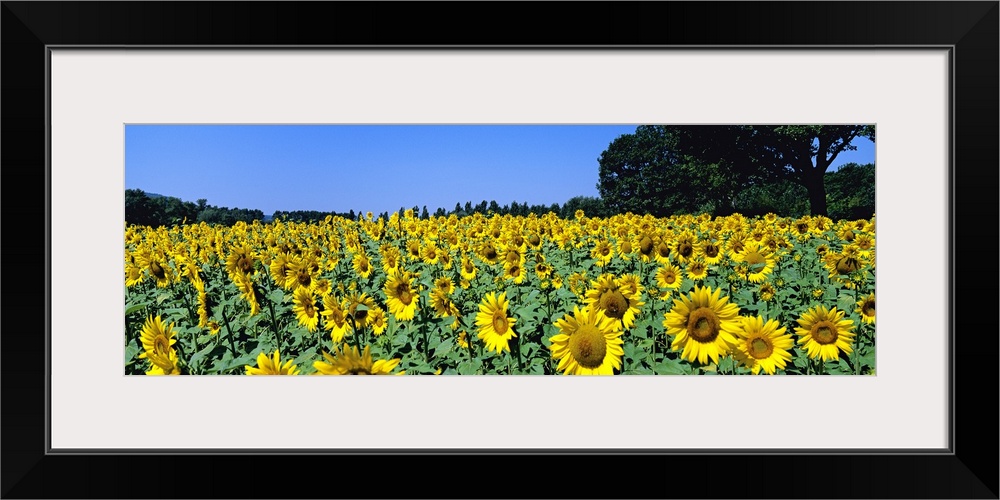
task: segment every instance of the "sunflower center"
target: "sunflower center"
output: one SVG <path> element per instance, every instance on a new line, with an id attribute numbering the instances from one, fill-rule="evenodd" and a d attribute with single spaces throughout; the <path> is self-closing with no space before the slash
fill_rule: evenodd
<path id="1" fill-rule="evenodd" d="M 719 252 L 719 247 L 710 244 L 705 246 L 704 249 L 706 256 L 713 258 L 717 256 Z"/>
<path id="2" fill-rule="evenodd" d="M 509 272 L 510 276 L 519 276 L 521 271 L 519 266 L 515 265 L 511 267 Z"/>
<path id="3" fill-rule="evenodd" d="M 524 240 L 522 236 L 518 235 L 517 237 L 516 235 L 513 241 L 515 246 L 516 246 L 520 247 L 524 242 Z"/>
<path id="4" fill-rule="evenodd" d="M 170 348 L 168 339 L 165 336 L 159 335 L 154 338 L 154 351 L 156 354 L 166 356 Z"/>
<path id="5" fill-rule="evenodd" d="M 713 309 L 706 307 L 699 307 L 690 313 L 687 328 L 688 332 L 693 339 L 702 343 L 708 343 L 714 341 L 717 337 L 720 331 L 720 321 Z"/>
<path id="6" fill-rule="evenodd" d="M 680 255 L 686 258 L 691 256 L 693 252 L 693 246 L 687 242 L 679 244 L 678 251 Z"/>
<path id="7" fill-rule="evenodd" d="M 486 250 L 485 255 L 487 259 L 492 260 L 496 258 L 497 256 L 495 249 L 491 248 L 490 248 Z"/>
<path id="8" fill-rule="evenodd" d="M 532 246 L 536 246 L 540 244 L 540 239 L 538 235 L 534 234 L 532 234 L 529 238 L 529 242 Z"/>
<path id="9" fill-rule="evenodd" d="M 758 337 L 752 339 L 747 346 L 748 354 L 755 359 L 766 359 L 773 353 L 773 347 L 770 342 L 762 338 Z"/>
<path id="10" fill-rule="evenodd" d="M 515 264 L 516 263 L 520 260 L 520 256 L 515 252 L 508 252 L 506 257 L 506 261 L 511 264 Z"/>
<path id="11" fill-rule="evenodd" d="M 838 260 L 836 269 L 838 274 L 845 275 L 855 271 L 860 268 L 859 262 L 855 258 L 849 257 Z"/>
<path id="12" fill-rule="evenodd" d="M 603 246 L 600 252 L 602 256 L 607 256 L 610 252 L 610 248 L 606 246 Z"/>
<path id="13" fill-rule="evenodd" d="M 150 270 L 155 277 L 162 279 L 165 277 L 165 273 L 162 267 L 156 262 L 152 262 L 150 265 Z"/>
<path id="14" fill-rule="evenodd" d="M 505 315 L 502 311 L 498 310 L 494 313 L 492 321 L 492 325 L 494 329 L 498 335 L 503 335 L 507 332 L 508 328 L 508 321 Z"/>
<path id="15" fill-rule="evenodd" d="M 627 254 L 632 252 L 631 242 L 626 241 L 621 244 L 621 250 L 622 252 Z"/>
<path id="16" fill-rule="evenodd" d="M 372 374 L 370 370 L 364 367 L 355 366 L 347 370 L 347 375 L 370 375 Z"/>
<path id="17" fill-rule="evenodd" d="M 664 273 L 664 282 L 668 284 L 673 284 L 676 280 L 676 276 L 674 272 L 672 271 L 668 271 Z"/>
<path id="18" fill-rule="evenodd" d="M 755 265 L 764 263 L 766 259 L 764 257 L 760 252 L 754 251 L 748 253 L 745 259 L 748 264 Z"/>
<path id="19" fill-rule="evenodd" d="M 308 272 L 304 271 L 300 271 L 297 276 L 297 280 L 300 285 L 304 287 L 309 287 L 311 283 L 311 276 Z"/>
<path id="20" fill-rule="evenodd" d="M 410 304 L 412 300 L 412 295 L 408 285 L 404 284 L 400 284 L 396 289 L 398 297 L 401 302 L 406 305 Z"/>
<path id="21" fill-rule="evenodd" d="M 604 336 L 595 325 L 587 325 L 582 325 L 570 336 L 569 343 L 569 349 L 575 360 L 582 366 L 589 369 L 596 369 L 602 365 L 607 351 L 607 344 Z"/>
<path id="22" fill-rule="evenodd" d="M 238 268 L 245 273 L 250 271 L 252 268 L 252 263 L 249 258 L 245 255 L 240 255 L 236 262 Z"/>
<path id="23" fill-rule="evenodd" d="M 312 318 L 315 314 L 315 309 L 313 305 L 311 304 L 306 303 L 304 306 L 304 311 L 308 317 Z"/>
<path id="24" fill-rule="evenodd" d="M 812 326 L 811 332 L 810 332 L 813 339 L 820 344 L 825 345 L 835 343 L 838 337 L 837 328 L 835 325 L 827 321 L 821 321 Z"/>
<path id="25" fill-rule="evenodd" d="M 870 300 L 866 300 L 862 306 L 862 312 L 865 316 L 874 317 L 875 315 L 875 303 L 874 299 Z"/>
<path id="26" fill-rule="evenodd" d="M 653 245 L 652 239 L 645 235 L 639 242 L 639 248 L 641 253 L 645 255 L 649 255 L 652 251 Z"/>
<path id="27" fill-rule="evenodd" d="M 691 269 L 692 274 L 696 275 L 700 275 L 704 273 L 706 269 L 704 265 L 700 263 L 696 263 L 692 264 Z"/>
<path id="28" fill-rule="evenodd" d="M 368 262 L 366 261 L 361 261 L 359 264 L 359 270 L 363 273 L 368 271 L 369 267 Z"/>
<path id="29" fill-rule="evenodd" d="M 657 251 L 659 255 L 659 256 L 665 258 L 669 256 L 670 252 L 670 247 L 665 243 L 661 242 L 657 247 Z"/>
<path id="30" fill-rule="evenodd" d="M 614 290 L 609 290 L 602 295 L 600 302 L 602 308 L 608 317 L 612 317 L 620 320 L 628 309 L 628 302 L 620 291 Z"/>
<path id="31" fill-rule="evenodd" d="M 467 274 L 473 272 L 474 268 L 471 262 L 467 262 L 463 265 L 464 269 Z"/>

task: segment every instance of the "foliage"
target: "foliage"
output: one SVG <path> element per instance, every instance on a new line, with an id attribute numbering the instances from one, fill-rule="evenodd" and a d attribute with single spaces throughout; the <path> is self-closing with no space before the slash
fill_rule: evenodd
<path id="1" fill-rule="evenodd" d="M 849 163 L 839 167 L 836 171 L 827 173 L 826 180 L 827 194 L 830 200 L 829 207 L 830 217 L 840 219 L 866 219 L 872 217 L 875 212 L 875 197 L 876 187 L 875 168 L 873 164 L 859 165 L 855 163 Z"/>

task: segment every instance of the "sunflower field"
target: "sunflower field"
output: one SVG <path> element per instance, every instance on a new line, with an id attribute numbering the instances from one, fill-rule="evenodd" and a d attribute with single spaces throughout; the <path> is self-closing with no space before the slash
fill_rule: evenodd
<path id="1" fill-rule="evenodd" d="M 408 210 L 383 219 L 368 214 L 355 220 L 329 216 L 320 223 L 258 222 L 227 226 L 202 223 L 159 227 L 125 226 L 125 308 L 124 366 L 126 374 L 247 375 L 433 374 L 448 375 L 504 374 L 663 375 L 686 374 L 836 374 L 869 375 L 875 374 L 875 219 L 834 221 L 818 215 L 799 218 L 689 215 L 661 218 L 628 214 L 596 219 L 578 211 L 571 221 L 555 216 L 475 215 L 419 218 Z"/>

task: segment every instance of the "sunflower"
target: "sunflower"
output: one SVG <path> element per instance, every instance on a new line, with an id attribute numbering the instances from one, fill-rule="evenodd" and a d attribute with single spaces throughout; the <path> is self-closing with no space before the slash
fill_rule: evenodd
<path id="1" fill-rule="evenodd" d="M 863 322 L 867 324 L 875 324 L 875 296 L 873 292 L 856 303 L 858 307 L 855 311 L 859 314 Z"/>
<path id="2" fill-rule="evenodd" d="M 767 302 L 773 300 L 776 294 L 776 290 L 771 283 L 765 282 L 760 287 L 758 292 L 760 300 Z"/>
<path id="3" fill-rule="evenodd" d="M 591 257 L 596 261 L 593 263 L 599 267 L 603 267 L 609 264 L 615 253 L 610 242 L 608 240 L 601 238 L 595 245 L 591 252 Z"/>
<path id="4" fill-rule="evenodd" d="M 452 300 L 451 301 L 450 295 L 445 288 L 436 287 L 431 292 L 430 296 L 431 300 L 431 304 L 438 317 L 458 316 L 458 312 L 457 308 Z"/>
<path id="5" fill-rule="evenodd" d="M 502 292 L 497 297 L 494 292 L 490 292 L 482 300 L 479 306 L 479 311 L 476 316 L 476 324 L 479 330 L 478 338 L 484 341 L 488 350 L 495 350 L 498 355 L 505 350 L 509 352 L 509 340 L 517 336 L 513 329 L 516 319 L 507 316 L 507 311 L 509 304 L 505 296 L 506 292 Z"/>
<path id="6" fill-rule="evenodd" d="M 500 257 L 500 255 L 493 243 L 487 240 L 480 245 L 477 252 L 480 258 L 485 262 L 492 265 L 497 263 Z"/>
<path id="7" fill-rule="evenodd" d="M 459 333 L 456 339 L 456 344 L 460 347 L 464 349 L 468 349 L 469 347 L 467 332 L 463 330 L 459 332 Z"/>
<path id="8" fill-rule="evenodd" d="M 516 284 L 521 284 L 527 276 L 527 272 L 522 262 L 510 264 L 505 263 L 503 278 L 507 280 L 511 280 Z"/>
<path id="9" fill-rule="evenodd" d="M 413 279 L 409 273 L 405 271 L 401 271 L 390 275 L 385 284 L 383 290 L 387 298 L 386 304 L 389 312 L 393 314 L 397 321 L 403 321 L 413 319 L 418 306 L 418 297 L 417 293 L 414 289 Z"/>
<path id="10" fill-rule="evenodd" d="M 370 321 L 370 312 L 375 306 L 374 300 L 365 293 L 352 292 L 347 297 L 345 301 L 345 311 L 347 319 L 353 320 L 352 328 L 361 329 L 367 327 Z"/>
<path id="11" fill-rule="evenodd" d="M 157 287 L 164 288 L 168 286 L 173 280 L 173 273 L 172 269 L 167 262 L 167 258 L 162 251 L 148 251 L 140 254 L 137 260 L 142 266 L 156 281 Z"/>
<path id="12" fill-rule="evenodd" d="M 691 232 L 686 231 L 677 237 L 675 245 L 677 259 L 681 263 L 685 263 L 694 257 L 696 250 L 696 238 Z"/>
<path id="13" fill-rule="evenodd" d="M 463 255 L 462 260 L 460 271 L 461 277 L 467 281 L 471 281 L 475 278 L 477 269 L 472 260 L 468 255 Z"/>
<path id="14" fill-rule="evenodd" d="M 402 259 L 400 251 L 397 247 L 387 244 L 383 244 L 380 248 L 380 253 L 382 257 L 382 265 L 384 272 L 388 275 L 397 272 L 400 262 Z"/>
<path id="15" fill-rule="evenodd" d="M 747 267 L 746 279 L 753 283 L 760 283 L 764 281 L 768 275 L 772 273 L 776 264 L 774 254 L 765 246 L 751 239 L 745 242 L 742 250 L 733 256 L 733 261 L 745 264 Z"/>
<path id="16" fill-rule="evenodd" d="M 244 275 L 253 271 L 255 259 L 254 253 L 248 242 L 243 244 L 234 246 L 226 260 L 226 271 L 231 277 L 242 274 Z"/>
<path id="17" fill-rule="evenodd" d="M 599 310 L 588 305 L 582 309 L 574 305 L 574 312 L 553 323 L 561 332 L 550 338 L 550 348 L 553 359 L 560 360 L 557 369 L 568 375 L 613 375 L 615 370 L 620 370 L 623 353 L 623 342 L 620 337 L 623 331 L 615 327 L 616 320 L 607 317 Z"/>
<path id="18" fill-rule="evenodd" d="M 435 288 L 443 290 L 445 294 L 450 296 L 455 290 L 454 282 L 450 277 L 446 276 L 438 277 L 434 282 Z"/>
<path id="19" fill-rule="evenodd" d="M 641 283 L 641 280 L 638 275 L 632 274 L 624 274 L 618 280 L 618 282 L 623 294 L 635 296 L 640 296 L 644 289 Z"/>
<path id="20" fill-rule="evenodd" d="M 126 287 L 130 288 L 142 282 L 144 277 L 143 268 L 138 265 L 133 255 L 129 254 L 129 259 L 126 263 L 125 267 L 126 281 L 125 280 Z"/>
<path id="21" fill-rule="evenodd" d="M 388 324 L 384 310 L 377 306 L 374 306 L 369 313 L 369 323 L 372 328 L 373 333 L 377 336 L 381 335 L 386 329 Z"/>
<path id="22" fill-rule="evenodd" d="M 617 239 L 617 246 L 618 254 L 621 259 L 626 261 L 630 261 L 635 248 L 629 238 L 623 236 Z"/>
<path id="23" fill-rule="evenodd" d="M 696 361 L 705 365 L 710 357 L 715 364 L 721 355 L 725 355 L 736 340 L 735 333 L 739 327 L 739 307 L 733 303 L 728 303 L 729 297 L 720 297 L 721 288 L 714 291 L 709 287 L 696 287 L 686 296 L 682 295 L 674 301 L 672 309 L 666 313 L 663 323 L 669 334 L 675 336 L 670 347 L 675 351 L 683 349 L 682 357 L 691 362 Z"/>
<path id="24" fill-rule="evenodd" d="M 252 278 L 247 275 L 238 274 L 233 275 L 234 283 L 242 294 L 242 296 L 247 302 L 250 307 L 250 316 L 254 316 L 259 313 L 260 309 L 258 298 L 258 294 Z"/>
<path id="25" fill-rule="evenodd" d="M 641 232 L 634 238 L 633 245 L 643 262 L 649 262 L 657 256 L 655 239 L 653 235 L 647 232 Z M 667 247 L 668 251 L 669 253 L 669 247 Z"/>
<path id="26" fill-rule="evenodd" d="M 703 280 L 707 275 L 707 264 L 699 258 L 689 260 L 687 268 L 687 276 L 693 280 Z"/>
<path id="27" fill-rule="evenodd" d="M 700 246 L 700 253 L 703 257 L 705 263 L 709 265 L 719 264 L 724 254 L 722 249 L 718 242 L 711 240 L 705 240 Z"/>
<path id="28" fill-rule="evenodd" d="M 592 283 L 593 288 L 587 291 L 585 298 L 586 304 L 603 312 L 605 316 L 616 321 L 616 328 L 623 329 L 631 328 L 637 315 L 644 304 L 641 300 L 641 293 L 629 293 L 629 289 L 622 287 L 620 280 L 615 279 L 612 274 L 604 274 Z"/>
<path id="29" fill-rule="evenodd" d="M 284 288 L 288 290 L 294 290 L 299 287 L 305 287 L 311 291 L 315 291 L 315 282 L 318 278 L 319 270 L 318 262 L 309 256 L 301 258 L 294 258 L 288 263 L 287 268 Z"/>
<path id="30" fill-rule="evenodd" d="M 433 241 L 431 241 L 424 246 L 421 253 L 421 257 L 424 263 L 430 265 L 434 265 L 438 263 L 440 258 L 441 251 Z"/>
<path id="31" fill-rule="evenodd" d="M 294 301 L 293 310 L 298 320 L 299 324 L 306 327 L 309 332 L 313 332 L 317 329 L 320 315 L 315 306 L 316 306 L 313 294 L 306 287 L 298 287 L 294 293 Z"/>
<path id="32" fill-rule="evenodd" d="M 324 319 L 324 328 L 331 331 L 331 337 L 334 342 L 338 342 L 342 341 L 350 327 L 347 319 L 347 315 L 341 303 L 333 294 L 322 297 L 324 309 L 321 313 Z"/>
<path id="33" fill-rule="evenodd" d="M 370 346 L 365 346 L 364 351 L 360 353 L 356 346 L 342 346 L 339 350 L 335 350 L 334 356 L 324 351 L 322 355 L 326 361 L 315 361 L 313 365 L 317 374 L 326 375 L 377 375 L 390 374 L 394 370 L 402 359 L 382 360 L 374 360 L 370 352 Z M 394 375 L 402 375 L 406 372 L 399 372 Z"/>
<path id="34" fill-rule="evenodd" d="M 850 355 L 853 350 L 851 346 L 855 335 L 853 331 L 854 325 L 853 321 L 844 319 L 845 311 L 839 311 L 835 308 L 830 309 L 820 304 L 803 313 L 797 321 L 800 326 L 795 328 L 795 332 L 800 336 L 797 344 L 804 345 L 810 359 L 814 359 L 818 357 L 825 361 L 838 359 L 840 350 Z"/>
<path id="35" fill-rule="evenodd" d="M 365 253 L 356 253 L 352 260 L 352 266 L 356 274 L 366 279 L 371 275 L 372 269 L 370 261 Z"/>
<path id="36" fill-rule="evenodd" d="M 181 374 L 177 365 L 178 359 L 172 346 L 177 343 L 176 333 L 173 329 L 174 323 L 167 325 L 163 322 L 160 316 L 153 317 L 149 315 L 142 329 L 140 339 L 143 349 L 138 357 L 149 359 L 152 365 L 151 370 L 146 374 Z"/>
<path id="37" fill-rule="evenodd" d="M 215 302 L 208 295 L 206 291 L 203 283 L 199 286 L 195 285 L 198 292 L 198 308 L 199 322 L 198 327 L 203 328 L 207 327 L 210 320 L 211 311 L 215 308 Z"/>
<path id="38" fill-rule="evenodd" d="M 273 359 L 261 351 L 257 358 L 257 367 L 245 365 L 246 375 L 295 375 L 299 374 L 298 367 L 294 365 L 294 359 L 288 359 L 282 364 L 280 358 L 280 353 L 277 349 L 273 355 Z"/>
<path id="39" fill-rule="evenodd" d="M 656 274 L 656 278 L 657 286 L 662 289 L 680 289 L 683 280 L 680 268 L 669 262 L 659 269 Z"/>
<path id="40" fill-rule="evenodd" d="M 284 252 L 280 252 L 272 258 L 269 266 L 268 266 L 270 276 L 274 284 L 285 288 L 286 276 L 289 269 L 290 259 L 289 254 Z"/>
<path id="41" fill-rule="evenodd" d="M 654 257 L 656 261 L 662 264 L 666 264 L 670 262 L 669 257 L 671 253 L 671 248 L 670 241 L 665 238 L 661 238 L 655 245 L 653 249 L 654 251 Z"/>
<path id="42" fill-rule="evenodd" d="M 743 318 L 740 327 L 736 331 L 738 339 L 732 347 L 733 357 L 748 368 L 756 375 L 763 369 L 765 373 L 772 375 L 779 369 L 784 369 L 787 363 L 792 357 L 788 350 L 792 348 L 794 344 L 792 336 L 785 334 L 786 328 L 780 327 L 778 322 L 774 320 L 765 321 L 760 316 Z"/>

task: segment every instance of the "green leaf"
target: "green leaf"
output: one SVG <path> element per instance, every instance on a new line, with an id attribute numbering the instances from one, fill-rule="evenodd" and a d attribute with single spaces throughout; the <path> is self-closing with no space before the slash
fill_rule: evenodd
<path id="1" fill-rule="evenodd" d="M 268 294 L 268 297 L 272 302 L 280 304 L 284 301 L 284 293 L 282 289 L 275 289 Z"/>
<path id="2" fill-rule="evenodd" d="M 126 345 L 125 354 L 125 362 L 127 363 L 135 360 L 138 355 L 142 350 L 133 342 Z"/>
<path id="3" fill-rule="evenodd" d="M 169 293 L 162 293 L 164 294 L 160 294 L 156 297 L 156 301 L 158 305 L 169 299 L 171 297 Z"/>
<path id="4" fill-rule="evenodd" d="M 125 312 L 125 316 L 127 316 L 141 310 L 149 305 L 149 301 L 137 304 L 127 306 Z"/>
<path id="5" fill-rule="evenodd" d="M 450 339 L 441 342 L 434 350 L 434 358 L 442 357 L 451 352 L 455 344 Z"/>
<path id="6" fill-rule="evenodd" d="M 685 367 L 680 360 L 665 360 L 655 365 L 654 371 L 656 374 L 675 375 L 680 375 L 690 373 L 690 366 L 686 370 Z"/>
<path id="7" fill-rule="evenodd" d="M 206 357 L 213 358 L 217 355 L 221 354 L 225 349 L 225 347 L 221 346 L 210 345 L 205 348 L 192 355 L 187 361 L 188 365 L 193 366 L 198 366 L 202 359 Z M 214 351 L 218 350 L 218 352 Z"/>

